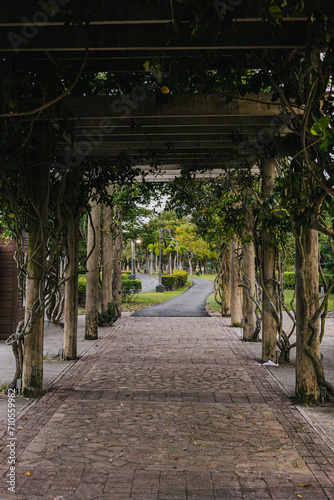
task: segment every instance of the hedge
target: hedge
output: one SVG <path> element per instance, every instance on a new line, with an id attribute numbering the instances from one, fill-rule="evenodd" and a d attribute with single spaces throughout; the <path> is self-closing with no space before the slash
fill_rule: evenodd
<path id="1" fill-rule="evenodd" d="M 295 287 L 295 283 L 296 279 L 295 276 L 295 272 L 285 272 L 284 275 L 284 285 L 285 289 L 289 290 L 293 290 Z M 332 276 L 328 274 L 324 274 L 325 278 L 327 281 L 328 282 L 331 277 Z M 319 282 L 320 286 L 323 286 L 322 280 L 319 274 Z"/>
<path id="2" fill-rule="evenodd" d="M 137 294 L 141 291 L 142 287 L 141 281 L 140 280 L 136 280 L 124 279 L 126 280 L 122 280 L 122 301 L 125 302 L 129 301 L 130 297 L 133 301 L 134 297 L 133 296 Z"/>
<path id="3" fill-rule="evenodd" d="M 186 271 L 180 270 L 174 270 L 172 274 L 178 277 L 178 281 L 177 288 L 181 288 L 186 285 L 188 276 L 188 274 Z"/>
<path id="4" fill-rule="evenodd" d="M 128 300 L 130 296 L 135 294 L 141 291 L 141 282 L 136 280 L 130 280 L 128 275 L 122 273 L 122 297 L 123 301 Z M 86 295 L 86 277 L 80 277 L 78 281 L 78 301 L 80 307 L 85 307 Z M 98 288 L 101 288 L 100 284 Z"/>
<path id="5" fill-rule="evenodd" d="M 174 275 L 163 275 L 161 278 L 162 285 L 164 285 L 167 291 L 174 289 L 176 289 L 178 284 L 178 276 Z"/>

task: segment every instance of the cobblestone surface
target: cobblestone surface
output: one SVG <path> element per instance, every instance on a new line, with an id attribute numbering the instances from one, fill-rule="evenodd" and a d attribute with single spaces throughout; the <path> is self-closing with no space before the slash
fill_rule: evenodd
<path id="1" fill-rule="evenodd" d="M 284 394 L 265 368 L 259 365 L 233 329 L 226 327 L 220 318 L 130 318 L 121 319 L 102 339 L 95 343 L 41 400 L 34 405 L 17 424 L 17 439 L 16 496 L 7 492 L 8 450 L 4 448 L 0 465 L 1 476 L 0 498 L 15 498 L 23 500 L 44 498 L 61 500 L 72 499 L 231 499 L 235 498 L 320 499 L 334 499 L 334 454 Z"/>

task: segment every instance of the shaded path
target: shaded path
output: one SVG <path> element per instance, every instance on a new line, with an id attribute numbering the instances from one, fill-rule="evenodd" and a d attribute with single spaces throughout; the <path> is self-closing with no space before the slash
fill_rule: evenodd
<path id="1" fill-rule="evenodd" d="M 208 280 L 197 278 L 191 278 L 193 285 L 183 293 L 161 304 L 145 308 L 133 314 L 133 316 L 142 317 L 209 317 L 205 309 L 207 297 L 214 292 L 214 283 Z"/>
<path id="2" fill-rule="evenodd" d="M 56 387 L 30 408 L 17 427 L 17 496 L 7 494 L 5 478 L 8 469 L 6 452 L 2 455 L 0 497 L 27 500 L 42 498 L 53 499 L 152 499 L 213 500 L 237 498 L 326 499 L 334 498 L 334 454 L 273 381 L 267 370 L 254 361 L 247 347 L 238 339 L 237 330 L 224 327 L 220 318 L 131 318 L 123 318 L 89 349 L 70 371 L 65 374 Z"/>

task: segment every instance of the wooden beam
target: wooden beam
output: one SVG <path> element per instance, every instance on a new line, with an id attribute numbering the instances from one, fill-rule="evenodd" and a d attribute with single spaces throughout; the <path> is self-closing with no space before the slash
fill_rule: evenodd
<path id="1" fill-rule="evenodd" d="M 196 94 L 192 95 L 172 94 L 165 98 L 157 99 L 155 94 L 149 93 L 142 87 L 132 90 L 132 95 L 102 96 L 66 97 L 54 107 L 48 108 L 45 118 L 63 119 L 63 117 L 71 115 L 87 119 L 123 120 L 130 118 L 154 118 L 158 120 L 163 117 L 173 118 L 198 117 L 202 118 L 217 117 L 237 117 L 237 121 L 242 117 L 274 117 L 280 113 L 281 104 L 271 102 L 272 94 L 268 92 L 259 95 L 249 94 L 242 98 L 236 96 L 232 102 L 226 103 L 226 97 L 222 94 Z M 119 125 L 108 122 L 107 126 Z"/>

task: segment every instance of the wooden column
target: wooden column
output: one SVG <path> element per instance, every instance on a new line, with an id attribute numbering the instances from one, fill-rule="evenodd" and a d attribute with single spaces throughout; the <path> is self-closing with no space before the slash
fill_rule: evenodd
<path id="1" fill-rule="evenodd" d="M 272 235 L 270 227 L 263 227 L 262 232 L 262 268 L 263 282 L 264 286 L 263 291 L 262 322 L 262 358 L 263 362 L 271 361 L 276 362 L 276 346 L 277 324 L 271 302 L 276 305 L 276 286 L 273 280 L 276 280 L 275 257 L 275 249 L 271 244 Z M 275 176 L 275 160 L 271 158 L 263 161 L 262 166 L 262 195 L 264 198 L 270 195 L 274 188 Z"/>
<path id="2" fill-rule="evenodd" d="M 224 251 L 222 255 L 222 267 L 223 275 L 222 279 L 221 296 L 222 302 L 221 313 L 223 317 L 227 317 L 231 315 L 231 247 L 226 242 Z"/>
<path id="3" fill-rule="evenodd" d="M 121 268 L 122 246 L 123 241 L 122 230 L 122 211 L 121 207 L 115 207 L 115 228 L 113 250 L 113 272 L 112 293 L 113 299 L 116 305 L 116 316 L 119 317 L 121 316 L 122 308 L 122 291 Z"/>
<path id="4" fill-rule="evenodd" d="M 248 237 L 251 241 L 243 243 L 242 247 L 243 259 L 243 265 L 242 282 L 247 287 L 243 287 L 243 340 L 247 341 L 254 340 L 254 334 L 256 330 L 256 324 L 255 303 L 250 297 L 255 298 L 255 291 L 256 287 L 255 278 L 255 254 L 254 243 L 252 240 L 252 214 L 248 211 L 246 215 L 246 225 L 244 233 L 244 238 Z"/>
<path id="5" fill-rule="evenodd" d="M 317 310 L 319 306 L 319 285 L 318 262 L 318 233 L 314 230 L 310 230 L 304 229 L 300 240 L 300 244 L 296 244 L 296 306 L 297 340 L 296 381 L 296 396 L 305 400 L 318 402 L 320 398 L 320 392 L 318 380 L 315 370 L 315 366 L 310 355 L 305 347 L 305 343 L 309 345 L 312 352 L 320 364 L 320 343 L 319 320 L 310 325 L 310 321 Z"/>
<path id="6" fill-rule="evenodd" d="M 69 215 L 67 223 L 66 256 L 67 260 L 65 290 L 64 343 L 64 348 L 63 357 L 68 360 L 77 358 L 77 336 L 78 314 L 78 277 L 79 255 L 79 215 L 77 207 L 73 207 Z"/>
<path id="7" fill-rule="evenodd" d="M 85 323 L 85 340 L 94 340 L 98 338 L 99 286 L 99 269 L 100 247 L 101 232 L 100 227 L 101 211 L 100 204 L 92 201 L 91 222 L 89 219 L 88 230 L 87 255 L 91 254 L 87 261 L 86 288 L 86 300 Z"/>
<path id="8" fill-rule="evenodd" d="M 238 248 L 239 242 L 235 242 L 231 244 L 231 326 L 243 323 L 242 322 L 242 290 L 240 286 L 240 271 L 239 252 Z"/>
<path id="9" fill-rule="evenodd" d="M 113 254 L 113 236 L 112 232 L 113 218 L 112 207 L 106 203 L 103 208 L 103 217 L 102 240 L 102 293 L 101 312 L 104 313 L 108 311 L 108 305 L 112 299 L 112 292 Z M 107 194 L 112 195 L 113 190 L 113 186 L 109 186 Z"/>
<path id="10" fill-rule="evenodd" d="M 46 229 L 48 222 L 48 214 L 49 192 L 50 177 L 49 162 L 41 162 L 36 166 L 31 168 L 31 181 L 32 185 L 31 192 L 31 216 L 29 220 L 29 237 L 26 294 L 26 322 L 28 319 L 28 313 L 38 307 L 38 313 L 34 318 L 31 333 L 25 336 L 24 341 L 24 352 L 22 386 L 22 394 L 26 397 L 37 397 L 42 393 L 43 385 L 43 334 L 44 308 L 39 308 L 40 305 L 39 298 L 43 296 L 45 280 L 46 244 L 47 240 Z M 41 148 L 46 148 L 46 144 L 41 143 Z M 46 137 L 42 133 L 42 137 L 46 140 Z"/>

